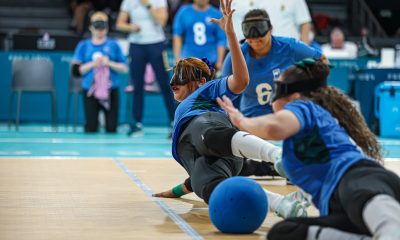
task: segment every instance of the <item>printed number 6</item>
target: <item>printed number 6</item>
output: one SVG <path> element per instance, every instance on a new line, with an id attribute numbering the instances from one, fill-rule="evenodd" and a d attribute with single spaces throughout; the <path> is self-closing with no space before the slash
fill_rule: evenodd
<path id="1" fill-rule="evenodd" d="M 266 83 L 262 83 L 258 85 L 257 84 L 256 90 L 258 101 L 260 105 L 264 105 L 268 103 L 269 103 L 271 96 L 272 92 L 272 88 L 270 84 Z"/>

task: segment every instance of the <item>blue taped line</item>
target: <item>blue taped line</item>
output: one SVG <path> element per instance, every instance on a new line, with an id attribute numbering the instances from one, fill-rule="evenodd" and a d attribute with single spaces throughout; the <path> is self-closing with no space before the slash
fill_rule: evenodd
<path id="1" fill-rule="evenodd" d="M 153 193 L 150 188 L 139 179 L 132 171 L 128 170 L 126 166 L 118 159 L 113 159 L 122 171 L 142 190 L 146 193 L 146 195 L 153 199 L 160 207 L 176 224 L 182 231 L 189 235 L 192 239 L 201 240 L 203 239 L 192 227 L 177 214 L 162 201 L 158 198 L 156 198 L 152 197 Z"/>

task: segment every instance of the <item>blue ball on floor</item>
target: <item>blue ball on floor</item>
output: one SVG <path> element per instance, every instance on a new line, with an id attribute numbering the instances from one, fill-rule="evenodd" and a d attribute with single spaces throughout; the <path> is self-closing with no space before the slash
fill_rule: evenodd
<path id="1" fill-rule="evenodd" d="M 209 202 L 209 214 L 212 222 L 221 232 L 228 233 L 251 233 L 258 229 L 264 221 L 268 211 L 268 201 L 265 193 L 261 186 L 254 180 L 244 177 L 233 177 L 225 180 L 218 185 L 211 194 Z"/>

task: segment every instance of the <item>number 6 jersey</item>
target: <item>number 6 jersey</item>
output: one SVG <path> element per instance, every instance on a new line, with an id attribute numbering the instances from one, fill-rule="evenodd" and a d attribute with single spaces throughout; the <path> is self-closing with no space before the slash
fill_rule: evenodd
<path id="1" fill-rule="evenodd" d="M 295 62 L 305 58 L 320 58 L 322 53 L 293 38 L 271 36 L 272 45 L 271 49 L 267 55 L 258 59 L 250 56 L 250 47 L 247 42 L 243 43 L 241 47 L 248 69 L 250 78 L 250 82 L 248 86 L 241 96 L 240 109 L 245 116 L 252 117 L 272 113 L 272 108 L 270 104 L 270 101 L 273 89 L 273 81 L 289 67 L 295 63 Z M 232 65 L 231 56 L 229 53 L 224 62 L 222 72 L 222 76 L 227 76 L 232 74 Z"/>

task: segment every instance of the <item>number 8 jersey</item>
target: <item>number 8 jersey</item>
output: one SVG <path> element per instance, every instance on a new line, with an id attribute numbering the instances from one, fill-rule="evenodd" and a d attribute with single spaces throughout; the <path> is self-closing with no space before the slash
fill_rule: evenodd
<path id="1" fill-rule="evenodd" d="M 220 12 L 217 8 L 210 6 L 204 10 L 199 10 L 195 9 L 193 4 L 189 4 L 181 7 L 178 11 L 174 19 L 173 26 L 173 35 L 178 36 L 183 38 L 181 58 L 194 57 L 200 58 L 207 57 L 213 65 L 217 60 L 217 48 L 220 46 L 226 47 L 226 40 L 225 33 L 217 26 L 219 25 L 209 22 L 213 18 L 219 19 L 222 16 Z"/>
<path id="2" fill-rule="evenodd" d="M 258 116 L 272 113 L 272 109 L 270 102 L 273 89 L 273 81 L 289 67 L 295 63 L 295 62 L 305 58 L 321 58 L 321 52 L 310 47 L 303 43 L 292 38 L 280 37 L 272 36 L 272 45 L 271 49 L 266 56 L 258 59 L 255 58 L 250 55 L 250 45 L 246 42 L 241 45 L 241 49 L 248 67 L 250 82 L 248 86 L 241 96 L 240 109 L 245 116 L 250 117 Z M 232 74 L 232 63 L 230 54 L 228 54 L 224 62 L 222 72 L 222 76 L 227 76 Z"/>

